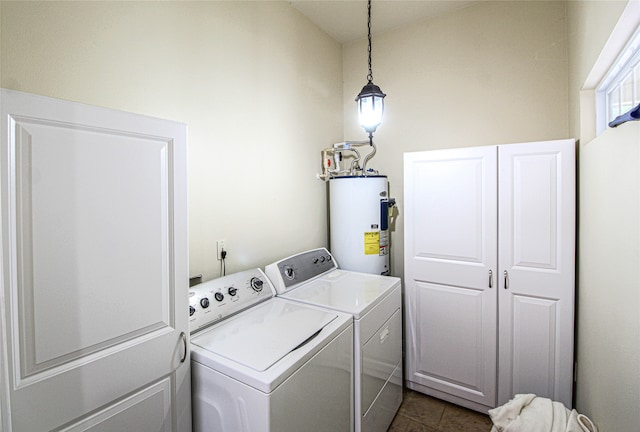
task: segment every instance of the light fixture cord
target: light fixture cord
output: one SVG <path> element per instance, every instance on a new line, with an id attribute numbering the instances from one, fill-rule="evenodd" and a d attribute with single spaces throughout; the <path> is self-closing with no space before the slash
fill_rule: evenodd
<path id="1" fill-rule="evenodd" d="M 371 84 L 373 80 L 372 73 L 372 62 L 371 55 L 372 49 L 371 26 L 371 9 L 372 1 L 368 0 L 368 19 L 367 23 L 368 29 L 368 76 L 367 74 L 368 83 Z"/>

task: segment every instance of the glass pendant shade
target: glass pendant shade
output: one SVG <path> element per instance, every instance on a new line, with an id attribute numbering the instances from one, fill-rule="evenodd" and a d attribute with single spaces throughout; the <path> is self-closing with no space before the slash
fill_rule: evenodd
<path id="1" fill-rule="evenodd" d="M 381 123 L 384 107 L 384 100 L 385 95 L 378 86 L 374 84 L 371 81 L 366 84 L 358 95 L 356 101 L 358 104 L 358 109 L 360 125 L 371 135 Z"/>

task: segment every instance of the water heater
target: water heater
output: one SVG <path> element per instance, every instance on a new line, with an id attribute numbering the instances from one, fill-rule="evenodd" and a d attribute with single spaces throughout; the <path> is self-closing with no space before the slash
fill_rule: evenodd
<path id="1" fill-rule="evenodd" d="M 330 249 L 340 268 L 348 270 L 376 274 L 389 275 L 389 210 L 396 201 L 388 198 L 388 182 L 386 176 L 378 175 L 370 176 L 352 176 L 334 177 L 329 180 L 330 190 Z"/>

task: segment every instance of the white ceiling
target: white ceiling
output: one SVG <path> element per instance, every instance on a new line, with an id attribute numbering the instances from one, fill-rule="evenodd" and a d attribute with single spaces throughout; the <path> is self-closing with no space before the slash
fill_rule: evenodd
<path id="1" fill-rule="evenodd" d="M 367 0 L 295 0 L 290 1 L 291 5 L 340 43 L 347 43 L 367 36 Z M 372 5 L 372 34 L 379 33 L 451 11 L 465 7 L 478 1 L 462 0 L 373 0 Z"/>

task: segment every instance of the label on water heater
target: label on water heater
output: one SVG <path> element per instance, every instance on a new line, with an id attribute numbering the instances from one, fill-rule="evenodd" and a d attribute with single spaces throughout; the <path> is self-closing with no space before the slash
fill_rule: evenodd
<path id="1" fill-rule="evenodd" d="M 380 234 L 379 230 L 374 232 L 364 232 L 364 255 L 379 255 L 380 251 Z"/>

